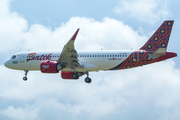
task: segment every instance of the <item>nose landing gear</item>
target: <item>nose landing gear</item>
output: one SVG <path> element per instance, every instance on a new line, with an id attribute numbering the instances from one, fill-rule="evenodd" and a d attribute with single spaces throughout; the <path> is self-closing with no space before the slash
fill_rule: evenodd
<path id="1" fill-rule="evenodd" d="M 24 70 L 25 72 L 25 76 L 23 78 L 24 81 L 27 81 L 27 76 L 28 70 Z"/>

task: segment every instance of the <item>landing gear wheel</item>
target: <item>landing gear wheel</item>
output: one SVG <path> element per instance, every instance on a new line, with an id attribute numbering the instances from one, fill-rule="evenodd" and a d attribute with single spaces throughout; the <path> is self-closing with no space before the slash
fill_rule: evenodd
<path id="1" fill-rule="evenodd" d="M 23 80 L 26 81 L 27 81 L 27 77 L 23 77 Z"/>
<path id="2" fill-rule="evenodd" d="M 91 78 L 87 77 L 85 79 L 86 84 L 87 83 L 91 83 L 92 82 Z"/>
<path id="3" fill-rule="evenodd" d="M 23 78 L 24 81 L 27 81 L 27 76 L 28 70 L 24 70 L 25 74 L 25 76 Z"/>
<path id="4" fill-rule="evenodd" d="M 73 73 L 72 78 L 75 79 L 79 79 L 79 75 L 77 73 Z"/>

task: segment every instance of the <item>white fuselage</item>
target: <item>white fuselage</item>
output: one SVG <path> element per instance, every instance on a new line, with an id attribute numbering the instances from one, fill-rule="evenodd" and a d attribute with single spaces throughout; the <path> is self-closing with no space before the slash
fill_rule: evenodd
<path id="1" fill-rule="evenodd" d="M 108 70 L 122 63 L 125 59 L 129 57 L 129 55 L 134 51 L 128 50 L 130 51 L 119 51 L 109 51 L 104 50 L 100 51 L 78 51 L 78 62 L 83 66 L 84 66 L 85 69 L 76 68 L 76 70 L 82 72 L 80 71 L 84 72 L 86 68 L 89 71 Z M 28 52 L 23 52 L 15 54 L 14 57 L 13 57 L 5 63 L 5 66 L 11 68 L 11 69 L 22 70 L 40 70 L 40 65 L 42 61 L 57 61 L 60 56 L 61 53 L 55 51 L 51 52 L 38 52 L 26 51 Z M 63 69 L 63 71 L 73 71 L 72 69 L 67 67 L 68 68 Z"/>

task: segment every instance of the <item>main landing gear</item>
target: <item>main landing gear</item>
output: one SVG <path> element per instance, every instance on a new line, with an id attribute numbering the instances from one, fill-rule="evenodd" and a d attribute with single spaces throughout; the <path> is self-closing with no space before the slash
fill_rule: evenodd
<path id="1" fill-rule="evenodd" d="M 72 78 L 75 79 L 79 79 L 79 77 L 85 74 L 87 74 L 87 78 L 86 76 L 85 81 L 87 83 L 91 83 L 92 81 L 90 77 L 89 79 L 89 73 L 88 72 L 84 73 L 73 72 L 75 73 L 72 74 Z"/>
<path id="2" fill-rule="evenodd" d="M 23 78 L 24 81 L 27 81 L 27 76 L 28 70 L 24 70 L 25 72 L 25 76 Z"/>
<path id="3" fill-rule="evenodd" d="M 79 79 L 79 76 L 77 72 L 75 73 L 73 73 L 72 78 L 75 79 Z"/>
<path id="4" fill-rule="evenodd" d="M 92 82 L 91 78 L 87 77 L 85 79 L 86 84 L 87 83 L 91 83 Z"/>
<path id="5" fill-rule="evenodd" d="M 89 79 L 89 73 L 87 71 L 86 75 L 87 73 L 87 77 L 85 79 L 86 84 L 87 83 L 91 83 L 92 81 L 90 77 Z"/>

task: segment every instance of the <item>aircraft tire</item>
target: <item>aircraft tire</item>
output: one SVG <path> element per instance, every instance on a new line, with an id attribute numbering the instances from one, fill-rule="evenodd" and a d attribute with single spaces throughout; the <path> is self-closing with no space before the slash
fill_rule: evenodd
<path id="1" fill-rule="evenodd" d="M 23 80 L 26 81 L 27 81 L 27 77 L 23 77 Z"/>
<path id="2" fill-rule="evenodd" d="M 86 84 L 87 83 L 91 83 L 92 82 L 91 78 L 87 77 L 85 79 Z"/>
<path id="3" fill-rule="evenodd" d="M 75 79 L 79 79 L 79 75 L 77 73 L 73 73 L 72 78 Z"/>

